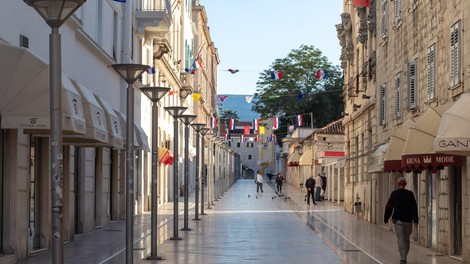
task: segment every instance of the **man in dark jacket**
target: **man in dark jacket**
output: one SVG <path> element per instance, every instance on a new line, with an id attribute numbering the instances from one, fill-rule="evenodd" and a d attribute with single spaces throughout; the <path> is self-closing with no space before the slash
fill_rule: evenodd
<path id="1" fill-rule="evenodd" d="M 407 257 L 410 247 L 410 235 L 411 237 L 413 222 L 416 226 L 418 223 L 418 215 L 417 204 L 413 192 L 405 189 L 407 183 L 405 178 L 401 177 L 397 180 L 398 188 L 391 193 L 385 209 L 384 222 L 387 224 L 391 216 L 393 222 L 398 244 L 398 248 L 400 255 L 400 264 L 407 264 Z"/>
<path id="2" fill-rule="evenodd" d="M 308 205 L 310 205 L 310 197 L 311 197 L 313 204 L 317 205 L 316 204 L 314 197 L 314 193 L 315 185 L 316 183 L 314 178 L 313 180 L 313 175 L 311 175 L 309 179 L 307 179 L 305 183 L 305 187 L 307 188 L 307 195 L 306 200 Z"/>

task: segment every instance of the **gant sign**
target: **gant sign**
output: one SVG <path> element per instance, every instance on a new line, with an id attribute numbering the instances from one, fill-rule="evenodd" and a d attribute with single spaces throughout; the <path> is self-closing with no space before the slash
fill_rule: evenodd
<path id="1" fill-rule="evenodd" d="M 470 150 L 470 138 L 437 138 L 434 143 L 435 151 L 440 152 L 469 152 Z"/>

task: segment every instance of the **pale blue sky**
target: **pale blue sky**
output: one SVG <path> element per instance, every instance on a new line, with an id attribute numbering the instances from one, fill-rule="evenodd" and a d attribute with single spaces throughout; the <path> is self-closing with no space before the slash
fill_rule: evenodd
<path id="1" fill-rule="evenodd" d="M 206 8 L 211 37 L 218 51 L 221 62 L 218 67 L 218 94 L 253 94 L 256 90 L 256 83 L 259 77 L 259 73 L 268 68 L 276 59 L 285 58 L 292 49 L 298 49 L 302 44 L 311 45 L 317 48 L 335 65 L 339 65 L 340 47 L 336 32 L 335 25 L 341 22 L 342 0 L 321 1 L 317 0 L 293 0 L 289 1 L 277 0 L 200 0 L 200 4 Z M 232 74 L 227 71 L 229 68 L 241 70 L 237 74 Z"/>

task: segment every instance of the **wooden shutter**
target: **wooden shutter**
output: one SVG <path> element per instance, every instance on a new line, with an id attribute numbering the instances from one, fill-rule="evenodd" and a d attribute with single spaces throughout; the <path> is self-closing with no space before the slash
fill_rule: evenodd
<path id="1" fill-rule="evenodd" d="M 409 109 L 415 109 L 417 106 L 417 98 L 418 100 L 417 89 L 418 86 L 417 81 L 417 61 L 416 59 L 409 63 L 408 68 L 408 105 Z"/>

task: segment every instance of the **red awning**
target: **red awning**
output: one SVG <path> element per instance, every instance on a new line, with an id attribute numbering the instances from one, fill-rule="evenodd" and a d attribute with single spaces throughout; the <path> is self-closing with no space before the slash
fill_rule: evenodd
<path id="1" fill-rule="evenodd" d="M 343 157 L 345 155 L 344 151 L 323 151 L 321 157 Z"/>
<path id="2" fill-rule="evenodd" d="M 407 172 L 413 172 L 420 173 L 424 170 L 429 169 L 434 172 L 438 170 L 444 169 L 444 167 L 449 166 L 456 166 L 460 167 L 463 166 L 465 159 L 464 157 L 460 156 L 441 154 L 436 154 L 427 154 L 405 155 L 402 156 L 402 168 Z"/>

